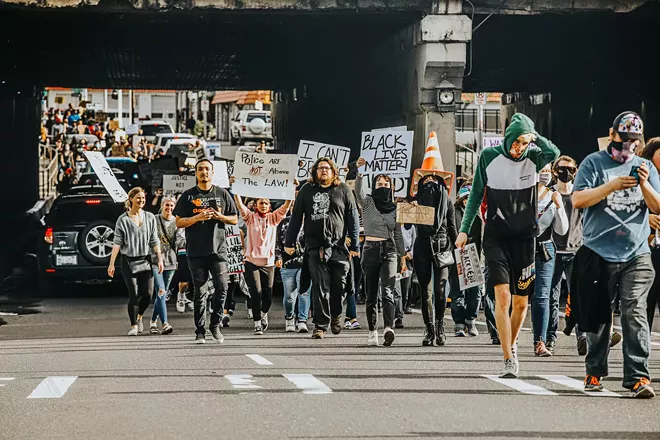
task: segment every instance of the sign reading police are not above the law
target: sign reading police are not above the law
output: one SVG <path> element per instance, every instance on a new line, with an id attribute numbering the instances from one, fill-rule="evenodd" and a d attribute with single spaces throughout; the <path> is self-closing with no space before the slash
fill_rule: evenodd
<path id="1" fill-rule="evenodd" d="M 235 156 L 234 169 L 235 182 L 232 186 L 234 194 L 250 197 L 266 197 L 272 199 L 293 200 L 295 196 L 295 181 L 298 168 L 298 155 L 248 153 L 238 151 Z"/>
<path id="2" fill-rule="evenodd" d="M 332 159 L 339 169 L 340 178 L 345 182 L 346 171 L 343 169 L 347 166 L 350 156 L 350 148 L 311 141 L 301 140 L 299 146 L 298 155 L 300 163 L 297 173 L 297 177 L 301 183 L 309 178 L 313 164 L 320 158 L 325 157 Z"/>

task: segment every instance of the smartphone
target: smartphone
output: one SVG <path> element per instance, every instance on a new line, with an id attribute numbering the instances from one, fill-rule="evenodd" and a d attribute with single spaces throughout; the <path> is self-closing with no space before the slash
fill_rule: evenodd
<path id="1" fill-rule="evenodd" d="M 638 166 L 633 166 L 630 172 L 629 176 L 631 177 L 635 177 L 638 183 L 640 182 L 640 179 L 638 171 L 640 167 Z"/>

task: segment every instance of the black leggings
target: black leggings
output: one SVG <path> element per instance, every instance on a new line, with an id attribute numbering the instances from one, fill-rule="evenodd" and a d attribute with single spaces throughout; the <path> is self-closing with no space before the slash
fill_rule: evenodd
<path id="1" fill-rule="evenodd" d="M 127 287 L 129 296 L 128 303 L 128 314 L 132 326 L 137 325 L 137 315 L 143 316 L 150 304 L 154 285 L 153 271 L 151 270 L 133 275 L 129 266 L 129 258 L 122 256 L 121 261 L 121 271 Z"/>
<path id="2" fill-rule="evenodd" d="M 246 260 L 244 274 L 246 282 L 250 290 L 252 304 L 253 318 L 254 322 L 261 321 L 262 313 L 268 313 L 272 304 L 272 290 L 274 282 L 275 266 L 265 267 L 259 267 Z"/>
<path id="3" fill-rule="evenodd" d="M 434 281 L 433 290 L 435 294 L 435 319 L 440 321 L 444 319 L 447 299 L 446 282 L 449 276 L 449 267 L 440 268 L 436 265 L 432 253 L 430 242 L 429 238 L 419 237 L 415 240 L 414 249 L 414 267 L 419 283 L 422 298 L 422 302 L 421 306 L 423 319 L 425 324 L 432 323 L 433 303 L 433 298 L 430 285 L 432 277 Z"/>

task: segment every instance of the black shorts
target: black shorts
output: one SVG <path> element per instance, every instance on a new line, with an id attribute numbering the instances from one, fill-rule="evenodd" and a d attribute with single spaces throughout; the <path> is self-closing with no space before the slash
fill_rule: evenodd
<path id="1" fill-rule="evenodd" d="M 192 281 L 186 254 L 178 254 L 177 257 L 178 268 L 177 269 L 178 283 L 191 283 Z"/>
<path id="2" fill-rule="evenodd" d="M 484 235 L 483 249 L 489 274 L 489 285 L 494 286 L 507 283 L 510 287 L 511 294 L 521 296 L 528 296 L 534 292 L 536 243 L 535 238 L 527 239 L 491 237 L 489 233 Z"/>

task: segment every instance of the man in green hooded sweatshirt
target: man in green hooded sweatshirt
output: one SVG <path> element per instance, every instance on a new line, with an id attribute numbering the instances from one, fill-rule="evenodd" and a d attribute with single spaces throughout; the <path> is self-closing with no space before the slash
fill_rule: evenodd
<path id="1" fill-rule="evenodd" d="M 472 188 L 456 243 L 456 248 L 463 249 L 467 241 L 467 236 L 485 194 L 487 204 L 486 223 L 484 231 L 483 248 L 489 271 L 489 282 L 494 286 L 496 302 L 495 318 L 504 357 L 504 368 L 500 378 L 516 378 L 519 370 L 516 341 L 526 314 L 529 294 L 534 291 L 537 224 L 537 192 L 538 172 L 547 164 L 557 159 L 561 153 L 556 146 L 536 132 L 533 121 L 520 113 L 514 115 L 506 131 L 503 145 L 485 149 L 480 156 L 476 169 Z"/>

